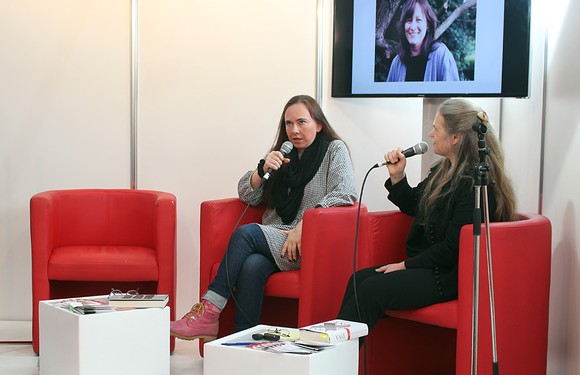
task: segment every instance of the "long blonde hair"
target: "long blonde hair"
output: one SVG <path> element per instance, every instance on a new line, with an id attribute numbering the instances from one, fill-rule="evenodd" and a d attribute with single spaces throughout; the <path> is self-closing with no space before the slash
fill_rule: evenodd
<path id="1" fill-rule="evenodd" d="M 443 158 L 436 162 L 432 170 L 433 175 L 427 183 L 419 207 L 426 220 L 435 209 L 436 205 L 441 199 L 450 194 L 462 183 L 467 179 L 474 185 L 475 181 L 474 165 L 480 162 L 479 153 L 478 134 L 473 128 L 474 124 L 483 125 L 487 130 L 484 139 L 489 152 L 486 162 L 489 166 L 488 179 L 488 189 L 493 190 L 497 204 L 494 220 L 499 221 L 510 221 L 517 220 L 515 193 L 510 178 L 505 174 L 504 153 L 495 131 L 483 109 L 468 100 L 462 99 L 449 99 L 442 103 L 438 111 L 444 121 L 444 126 L 448 137 L 455 134 L 459 135 L 459 142 L 454 146 L 455 160 L 455 165 L 447 158 Z M 449 188 L 444 187 L 449 184 Z"/>

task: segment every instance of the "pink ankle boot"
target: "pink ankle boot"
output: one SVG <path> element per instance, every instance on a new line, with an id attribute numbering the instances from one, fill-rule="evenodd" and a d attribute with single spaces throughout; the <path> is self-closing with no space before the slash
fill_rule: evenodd
<path id="1" fill-rule="evenodd" d="M 179 320 L 170 323 L 170 335 L 185 340 L 203 339 L 205 342 L 215 340 L 217 336 L 219 327 L 219 315 L 221 311 L 217 306 L 203 299 L 201 302 L 193 305 L 190 311 Z"/>

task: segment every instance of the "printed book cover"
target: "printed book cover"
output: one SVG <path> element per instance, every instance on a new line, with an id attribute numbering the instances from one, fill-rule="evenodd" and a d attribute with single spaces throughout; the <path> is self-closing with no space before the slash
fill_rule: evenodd
<path id="1" fill-rule="evenodd" d="M 300 341 L 317 343 L 331 344 L 335 344 L 368 335 L 368 328 L 366 324 L 338 319 L 333 320 L 308 326 L 300 328 Z"/>
<path id="2" fill-rule="evenodd" d="M 108 298 L 109 305 L 117 307 L 130 308 L 149 308 L 153 307 L 162 308 L 166 306 L 169 301 L 169 295 L 165 294 L 118 294 L 116 295 L 110 295 Z"/>

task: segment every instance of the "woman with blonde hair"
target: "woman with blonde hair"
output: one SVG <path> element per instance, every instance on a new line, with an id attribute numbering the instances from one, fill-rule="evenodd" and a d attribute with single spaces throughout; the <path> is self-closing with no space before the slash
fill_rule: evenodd
<path id="1" fill-rule="evenodd" d="M 419 308 L 457 298 L 458 281 L 459 238 L 461 227 L 473 223 L 476 178 L 474 168 L 480 161 L 479 152 L 479 134 L 473 127 L 486 126 L 485 140 L 490 152 L 486 159 L 489 166 L 488 183 L 489 218 L 493 221 L 511 221 L 517 219 L 514 189 L 505 171 L 503 151 L 499 140 L 484 111 L 472 102 L 462 99 L 449 99 L 441 105 L 436 115 L 430 135 L 434 152 L 442 157 L 432 167 L 428 176 L 414 188 L 409 185 L 405 173 L 406 160 L 401 148 L 385 153 L 390 178 L 385 183 L 385 187 L 389 192 L 388 199 L 398 206 L 402 212 L 414 217 L 406 244 L 407 259 L 401 262 L 356 271 L 356 294 L 354 289 L 355 283 L 352 276 L 347 287 L 338 317 L 342 319 L 365 322 L 370 330 L 387 310 Z"/>

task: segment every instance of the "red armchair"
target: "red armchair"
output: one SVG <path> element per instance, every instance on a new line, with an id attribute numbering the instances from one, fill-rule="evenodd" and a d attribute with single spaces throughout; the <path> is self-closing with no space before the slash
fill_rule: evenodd
<path id="1" fill-rule="evenodd" d="M 523 214 L 520 221 L 490 224 L 493 261 L 498 361 L 501 373 L 510 374 L 544 375 L 546 370 L 551 251 L 551 224 L 546 217 L 535 214 Z M 460 231 L 459 288 L 457 300 L 412 310 L 386 311 L 388 317 L 381 320 L 367 338 L 367 374 L 381 374 L 387 371 L 397 374 L 469 374 L 471 369 L 471 339 L 473 264 L 473 225 L 467 225 Z M 398 212 L 372 212 L 365 218 L 359 258 L 359 267 L 397 262 L 405 259 L 404 244 L 412 218 Z M 478 373 L 492 374 L 492 359 L 487 266 L 485 255 L 485 231 L 482 230 L 481 243 L 478 345 Z"/>
<path id="2" fill-rule="evenodd" d="M 301 270 L 275 273 L 268 280 L 265 287 L 265 295 L 261 323 L 269 325 L 297 327 L 336 318 L 348 278 L 352 274 L 354 261 L 353 250 L 355 238 L 355 228 L 358 205 L 354 206 L 309 209 L 304 214 L 302 234 L 302 261 Z M 224 254 L 235 224 L 244 210 L 246 205 L 237 198 L 221 199 L 201 203 L 200 221 L 200 295 L 204 294 L 217 271 L 218 266 Z M 233 332 L 234 303 L 228 303 L 220 316 L 220 337 Z M 239 225 L 261 222 L 263 209 L 256 207 L 250 207 Z M 366 207 L 361 205 L 361 214 L 366 213 Z M 203 342 L 200 341 L 200 352 L 203 353 Z"/>
<path id="3" fill-rule="evenodd" d="M 33 332 L 33 350 L 39 354 L 38 302 L 42 300 L 108 294 L 112 288 L 126 290 L 139 288 L 140 293 L 170 294 L 171 320 L 175 318 L 175 308 L 176 197 L 171 193 L 142 190 L 83 189 L 79 190 L 58 190 L 45 192 L 34 195 L 30 202 L 32 266 Z M 174 339 L 169 348 L 174 350 Z"/>

